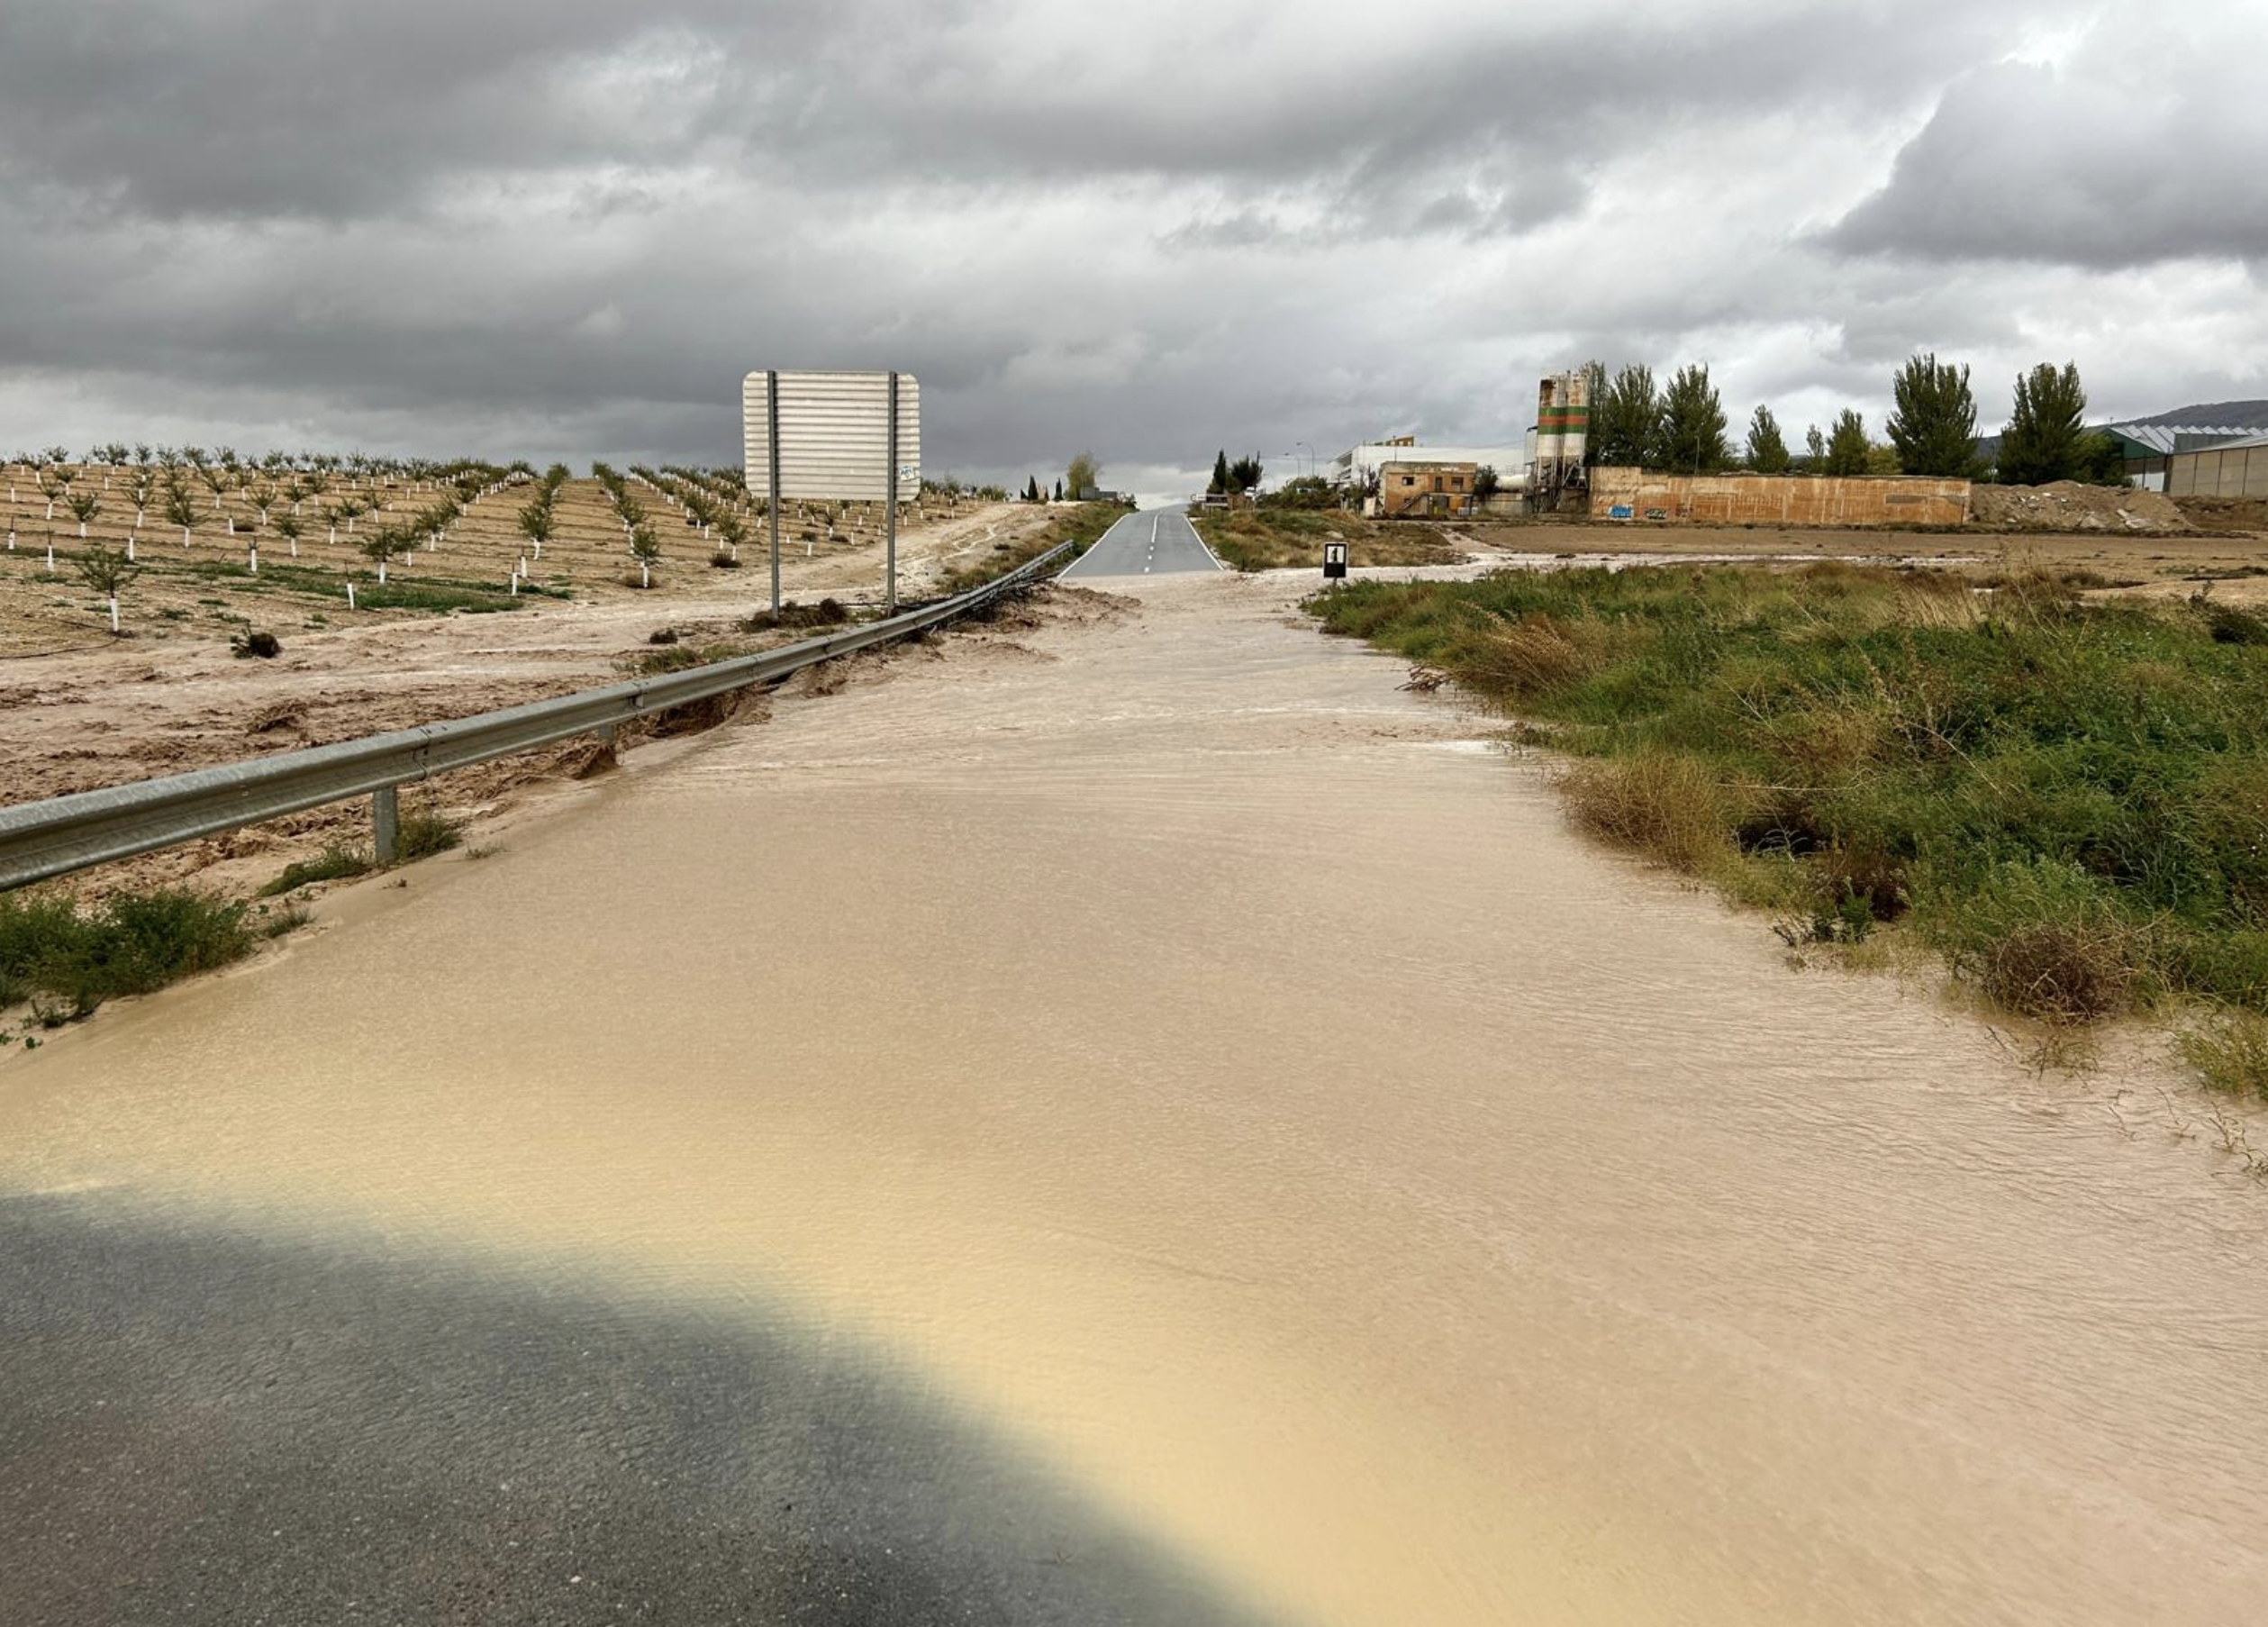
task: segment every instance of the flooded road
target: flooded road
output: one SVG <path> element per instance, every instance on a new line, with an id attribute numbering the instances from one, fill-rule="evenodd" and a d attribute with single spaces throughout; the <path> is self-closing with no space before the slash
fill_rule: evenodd
<path id="1" fill-rule="evenodd" d="M 2268 1198 L 2142 1079 L 2032 1080 L 1973 1023 L 1888 983 L 1788 973 L 1764 926 L 1569 835 L 1539 775 L 1484 742 L 1489 721 L 1400 689 L 1400 667 L 1305 626 L 1280 582 L 1213 575 L 1141 583 L 1142 604 L 893 661 L 888 677 L 707 737 L 484 857 L 415 868 L 406 891 L 365 886 L 274 961 L 119 1010 L 0 1068 L 0 1203 L 13 1220 L 0 1443 L 77 1348 L 163 1368 L 166 1319 L 72 1308 L 122 1255 L 121 1303 L 255 1280 L 237 1323 L 386 1329 L 327 1379 L 349 1413 L 381 1374 L 449 1373 L 491 1305 L 565 1307 L 527 1370 L 563 1369 L 578 1328 L 631 1375 L 708 1395 L 731 1372 L 791 1372 L 785 1415 L 818 1421 L 685 1477 L 703 1519 L 779 1487 L 778 1455 L 824 1483 L 836 1429 L 861 1441 L 851 1488 L 906 1485 L 862 1555 L 903 1540 L 1009 1582 L 983 1591 L 885 1575 L 850 1620 L 1012 1619 L 1390 1622 L 2251 1622 L 2267 1595 Z M 434 1379 L 472 1450 L 540 1454 L 558 1431 L 479 1445 L 516 1396 Z M 74 1563 L 56 1532 L 17 1525 L 1 1574 Z M 14 1486 L 18 1503 L 55 1497 L 71 1472 L 52 1454 Z M 264 1363 L 209 1328 L 190 1346 L 250 1375 Z M 611 1507 L 603 1477 L 557 1495 Z"/>

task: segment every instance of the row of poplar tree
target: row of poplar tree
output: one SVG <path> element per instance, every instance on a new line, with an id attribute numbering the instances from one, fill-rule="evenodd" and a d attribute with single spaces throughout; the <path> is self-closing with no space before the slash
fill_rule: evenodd
<path id="1" fill-rule="evenodd" d="M 1888 423 L 1886 445 L 1873 441 L 1861 413 L 1846 408 L 1828 430 L 1810 426 L 1801 455 L 1792 450 L 1771 408 L 1756 406 L 1741 452 L 1732 447 L 1722 402 L 1705 366 L 1684 366 L 1659 390 L 1648 366 L 1628 365 L 1610 378 L 1601 364 L 1589 363 L 1591 413 L 1586 463 L 1704 473 L 1742 467 L 1764 474 L 1786 473 L 1801 461 L 1807 471 L 1829 475 L 1890 474 L 1976 477 L 1989 472 L 1977 443 L 1978 412 L 1967 366 L 1939 362 L 1933 352 L 1911 356 L 1893 377 L 1895 409 Z M 2084 428 L 2086 397 L 2076 365 L 2041 364 L 2018 377 L 1992 474 L 2001 483 L 2032 485 L 2064 479 L 2116 481 L 2122 478 L 2122 455 L 2109 438 Z"/>

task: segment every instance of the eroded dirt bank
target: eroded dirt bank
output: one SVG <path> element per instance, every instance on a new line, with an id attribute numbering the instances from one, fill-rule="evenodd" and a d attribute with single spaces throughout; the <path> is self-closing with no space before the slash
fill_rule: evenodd
<path id="1" fill-rule="evenodd" d="M 1204 577 L 1144 583 L 1140 614 L 1031 632 L 977 668 L 920 672 L 693 742 L 665 771 L 629 775 L 483 863 L 435 862 L 405 892 L 350 888 L 324 907 L 336 921 L 267 964 L 139 1003 L 0 1067 L 0 1192 L 79 1192 L 147 1223 L 313 1237 L 388 1254 L 471 1253 L 499 1272 L 732 1317 L 768 1304 L 903 1366 L 935 1407 L 1002 1431 L 1130 1526 L 1282 1620 L 1320 1622 L 2248 1622 L 2268 1582 L 2255 1418 L 2268 1395 L 2268 1204 L 2146 1070 L 2075 1082 L 2028 1077 L 1978 1027 L 1886 982 L 1791 976 L 1760 924 L 1571 837 L 1543 782 L 1486 742 L 1487 721 L 1401 689 L 1401 666 L 1317 634 L 1289 609 L 1302 581 Z"/>

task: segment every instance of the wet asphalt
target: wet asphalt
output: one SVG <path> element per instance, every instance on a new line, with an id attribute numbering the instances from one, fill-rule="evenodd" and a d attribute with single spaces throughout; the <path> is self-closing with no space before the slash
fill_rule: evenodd
<path id="1" fill-rule="evenodd" d="M 1217 571 L 1222 568 L 1203 543 L 1186 515 L 1177 511 L 1154 511 L 1130 514 L 1119 521 L 1084 554 L 1061 574 L 1066 579 L 1083 580 L 1099 577 Z"/>
<path id="2" fill-rule="evenodd" d="M 382 1246 L 285 1241 L 257 1227 L 121 1212 L 95 1197 L 0 1197 L 0 1620 L 14 1627 L 253 1627 L 259 1623 L 1226 1623 L 1253 1621 L 1035 1466 L 841 1340 L 593 1292 L 566 1274 L 524 1277 Z"/>

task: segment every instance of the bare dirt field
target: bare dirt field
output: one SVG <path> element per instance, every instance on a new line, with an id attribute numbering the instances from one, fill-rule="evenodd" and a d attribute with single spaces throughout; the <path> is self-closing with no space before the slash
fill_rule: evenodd
<path id="1" fill-rule="evenodd" d="M 138 572 L 120 596 L 123 642 L 147 646 L 221 642 L 256 628 L 294 642 L 345 624 L 386 623 L 453 610 L 511 619 L 543 604 L 639 605 L 649 615 L 723 601 L 748 608 L 769 595 L 765 523 L 743 507 L 749 533 L 739 569 L 712 567 L 718 549 L 665 495 L 645 492 L 665 552 L 643 589 L 606 494 L 596 479 L 567 479 L 557 495 L 555 537 L 532 550 L 517 521 L 535 487 L 515 483 L 471 497 L 441 541 L 392 563 L 389 598 L 420 601 L 374 609 L 373 566 L 358 546 L 379 523 L 405 517 L 445 492 L 445 482 L 401 479 L 340 480 L 323 495 L 330 504 L 349 495 L 382 506 L 340 525 L 326 521 L 326 501 L 304 501 L 295 541 L 277 530 L 291 504 L 277 499 L 263 528 L 255 490 L 198 491 L 197 523 L 186 542 L 153 497 L 138 517 L 126 471 L 76 467 L 72 489 L 99 495 L 104 506 L 85 528 L 59 503 L 48 519 L 46 501 L 22 465 L 0 468 L 12 499 L 5 512 L 14 546 L 0 549 L 0 659 L 114 648 L 103 597 L 80 580 L 73 559 L 90 546 L 122 550 L 132 539 Z M 783 576 L 790 592 L 862 602 L 881 597 L 882 521 L 877 505 L 793 504 L 782 515 Z M 1047 508 L 954 497 L 908 504 L 900 516 L 901 593 L 920 595 L 944 575 L 1048 520 Z M 524 560 L 523 587 L 512 592 L 514 568 Z M 349 580 L 358 586 L 358 607 L 348 608 Z"/>
<path id="2" fill-rule="evenodd" d="M 1642 556 L 1711 559 L 1828 558 L 1911 562 L 1982 575 L 2038 568 L 2091 571 L 2123 591 L 2186 594 L 2210 581 L 2215 596 L 2254 600 L 2268 593 L 2268 537 L 2236 531 L 1937 532 L 1707 527 L 1518 522 L 1501 523 L 1470 523 L 1443 529 L 1474 557 L 1513 562 L 1543 559 L 1578 562 Z"/>
<path id="3" fill-rule="evenodd" d="M 45 524 L 19 520 L 16 551 L 0 554 L 0 804 L 31 801 L 460 716 L 616 681 L 659 652 L 650 639 L 666 629 L 679 648 L 736 654 L 806 636 L 801 630 L 748 632 L 745 619 L 768 606 L 769 583 L 760 532 L 739 570 L 711 568 L 699 539 L 672 543 L 650 591 L 627 586 L 619 532 L 595 481 L 568 481 L 558 502 L 562 524 L 530 579 L 561 595 L 526 592 L 498 613 L 344 609 L 348 573 L 368 588 L 369 567 L 348 540 L 298 539 L 304 575 L 289 571 L 289 544 L 268 532 L 259 575 L 201 526 L 188 549 L 145 529 L 136 551 L 145 568 L 121 596 L 126 638 L 112 638 L 103 602 L 71 576 L 70 555 L 82 548 L 75 521 L 57 526 L 58 571 L 45 569 Z M 319 809 L 90 873 L 69 884 L 90 896 L 199 876 L 200 883 L 241 893 L 331 842 L 367 840 L 359 805 Z M 1047 508 L 963 502 L 908 511 L 899 536 L 900 595 L 921 598 L 952 573 L 1049 523 Z M 881 601 L 883 546 L 867 516 L 850 513 L 830 541 L 823 521 L 784 524 L 783 595 L 807 604 L 829 596 L 854 607 Z M 510 488 L 471 502 L 442 545 L 395 569 L 392 580 L 475 588 L 504 585 L 525 546 L 514 521 L 525 491 Z M 411 795 L 457 817 L 494 813 L 516 787 L 590 767 L 591 749 L 575 744 L 443 777 Z M 276 633 L 284 649 L 274 659 L 237 658 L 229 638 L 253 628 Z M 98 518 L 86 541 L 122 545 L 129 524 L 107 537 Z M 656 733 L 717 719 L 653 720 Z M 766 701 L 748 697 L 738 715 L 760 716 Z M 885 653 L 865 663 L 877 669 L 903 656 Z"/>

